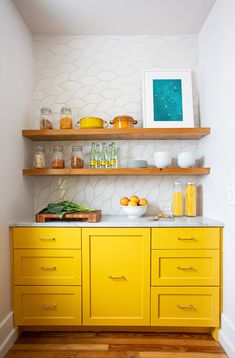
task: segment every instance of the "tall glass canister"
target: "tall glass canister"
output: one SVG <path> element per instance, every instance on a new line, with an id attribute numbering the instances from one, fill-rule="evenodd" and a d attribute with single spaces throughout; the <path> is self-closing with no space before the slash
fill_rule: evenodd
<path id="1" fill-rule="evenodd" d="M 176 182 L 178 183 L 174 183 L 173 197 L 172 206 L 172 212 L 173 216 L 178 217 L 183 216 L 184 214 L 184 199 L 183 190 L 183 186 L 181 182 Z"/>
<path id="2" fill-rule="evenodd" d="M 196 185 L 193 183 L 186 183 L 186 187 L 185 204 L 185 212 L 186 216 L 195 217 L 196 215 Z"/>

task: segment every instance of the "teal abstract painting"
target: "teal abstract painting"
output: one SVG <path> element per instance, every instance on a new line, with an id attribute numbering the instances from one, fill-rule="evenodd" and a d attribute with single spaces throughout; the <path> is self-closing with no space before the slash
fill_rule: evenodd
<path id="1" fill-rule="evenodd" d="M 180 79 L 153 79 L 153 97 L 154 117 L 154 121 L 183 121 L 182 93 L 182 84 Z"/>

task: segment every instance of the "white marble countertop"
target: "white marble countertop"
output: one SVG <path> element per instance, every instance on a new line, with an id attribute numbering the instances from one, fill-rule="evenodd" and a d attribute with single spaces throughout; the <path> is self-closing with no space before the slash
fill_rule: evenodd
<path id="1" fill-rule="evenodd" d="M 199 216 L 192 218 L 186 217 L 182 217 L 171 219 L 161 219 L 158 221 L 152 221 L 153 216 L 147 216 L 139 218 L 135 220 L 131 220 L 125 215 L 120 216 L 104 215 L 99 223 L 90 223 L 78 221 L 63 222 L 61 221 L 52 221 L 45 223 L 36 223 L 32 218 L 20 220 L 15 220 L 10 222 L 9 226 L 12 227 L 222 227 L 224 226 L 222 222 L 208 218 Z"/>

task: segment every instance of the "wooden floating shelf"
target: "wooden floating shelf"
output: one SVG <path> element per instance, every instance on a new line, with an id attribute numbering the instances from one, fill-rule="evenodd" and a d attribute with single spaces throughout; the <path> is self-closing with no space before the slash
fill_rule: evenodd
<path id="1" fill-rule="evenodd" d="M 187 176 L 196 175 L 208 175 L 210 172 L 210 168 L 168 168 L 164 169 L 154 168 L 131 168 L 103 169 L 99 169 L 84 168 L 80 169 L 23 169 L 23 175 L 26 176 L 152 176 L 175 175 L 189 175 Z"/>
<path id="2" fill-rule="evenodd" d="M 210 134 L 210 128 L 133 128 L 123 129 L 108 128 L 104 129 L 72 129 L 50 130 L 22 130 L 22 136 L 28 138 L 34 141 L 67 141 L 90 140 L 178 140 L 188 140 L 199 139 L 209 134 Z"/>

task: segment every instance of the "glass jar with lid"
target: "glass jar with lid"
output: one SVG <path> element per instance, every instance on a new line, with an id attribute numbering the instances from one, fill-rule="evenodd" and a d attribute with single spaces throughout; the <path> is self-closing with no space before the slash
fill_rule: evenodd
<path id="1" fill-rule="evenodd" d="M 34 152 L 34 168 L 39 169 L 41 169 L 46 168 L 45 153 L 45 148 L 42 146 L 36 146 Z"/>
<path id="2" fill-rule="evenodd" d="M 61 108 L 60 123 L 60 129 L 72 129 L 73 127 L 72 111 L 70 107 L 66 107 L 66 106 Z"/>
<path id="3" fill-rule="evenodd" d="M 71 168 L 83 168 L 84 166 L 83 148 L 82 146 L 74 146 L 72 147 L 71 164 Z"/>
<path id="4" fill-rule="evenodd" d="M 179 217 L 184 215 L 184 203 L 183 190 L 183 186 L 181 182 L 176 182 L 175 184 L 174 182 L 173 197 L 172 208 L 172 212 L 173 216 Z"/>
<path id="5" fill-rule="evenodd" d="M 64 148 L 61 146 L 57 145 L 53 147 L 52 159 L 51 166 L 54 169 L 60 169 L 64 168 L 64 161 L 63 152 Z"/>
<path id="6" fill-rule="evenodd" d="M 195 183 L 192 183 L 188 182 L 187 184 L 186 182 L 185 200 L 185 212 L 186 216 L 188 216 L 192 217 L 196 216 L 196 187 Z"/>
<path id="7" fill-rule="evenodd" d="M 42 107 L 40 113 L 40 128 L 41 130 L 46 129 L 51 129 L 53 128 L 52 121 L 52 113 L 51 109 L 46 107 Z"/>

